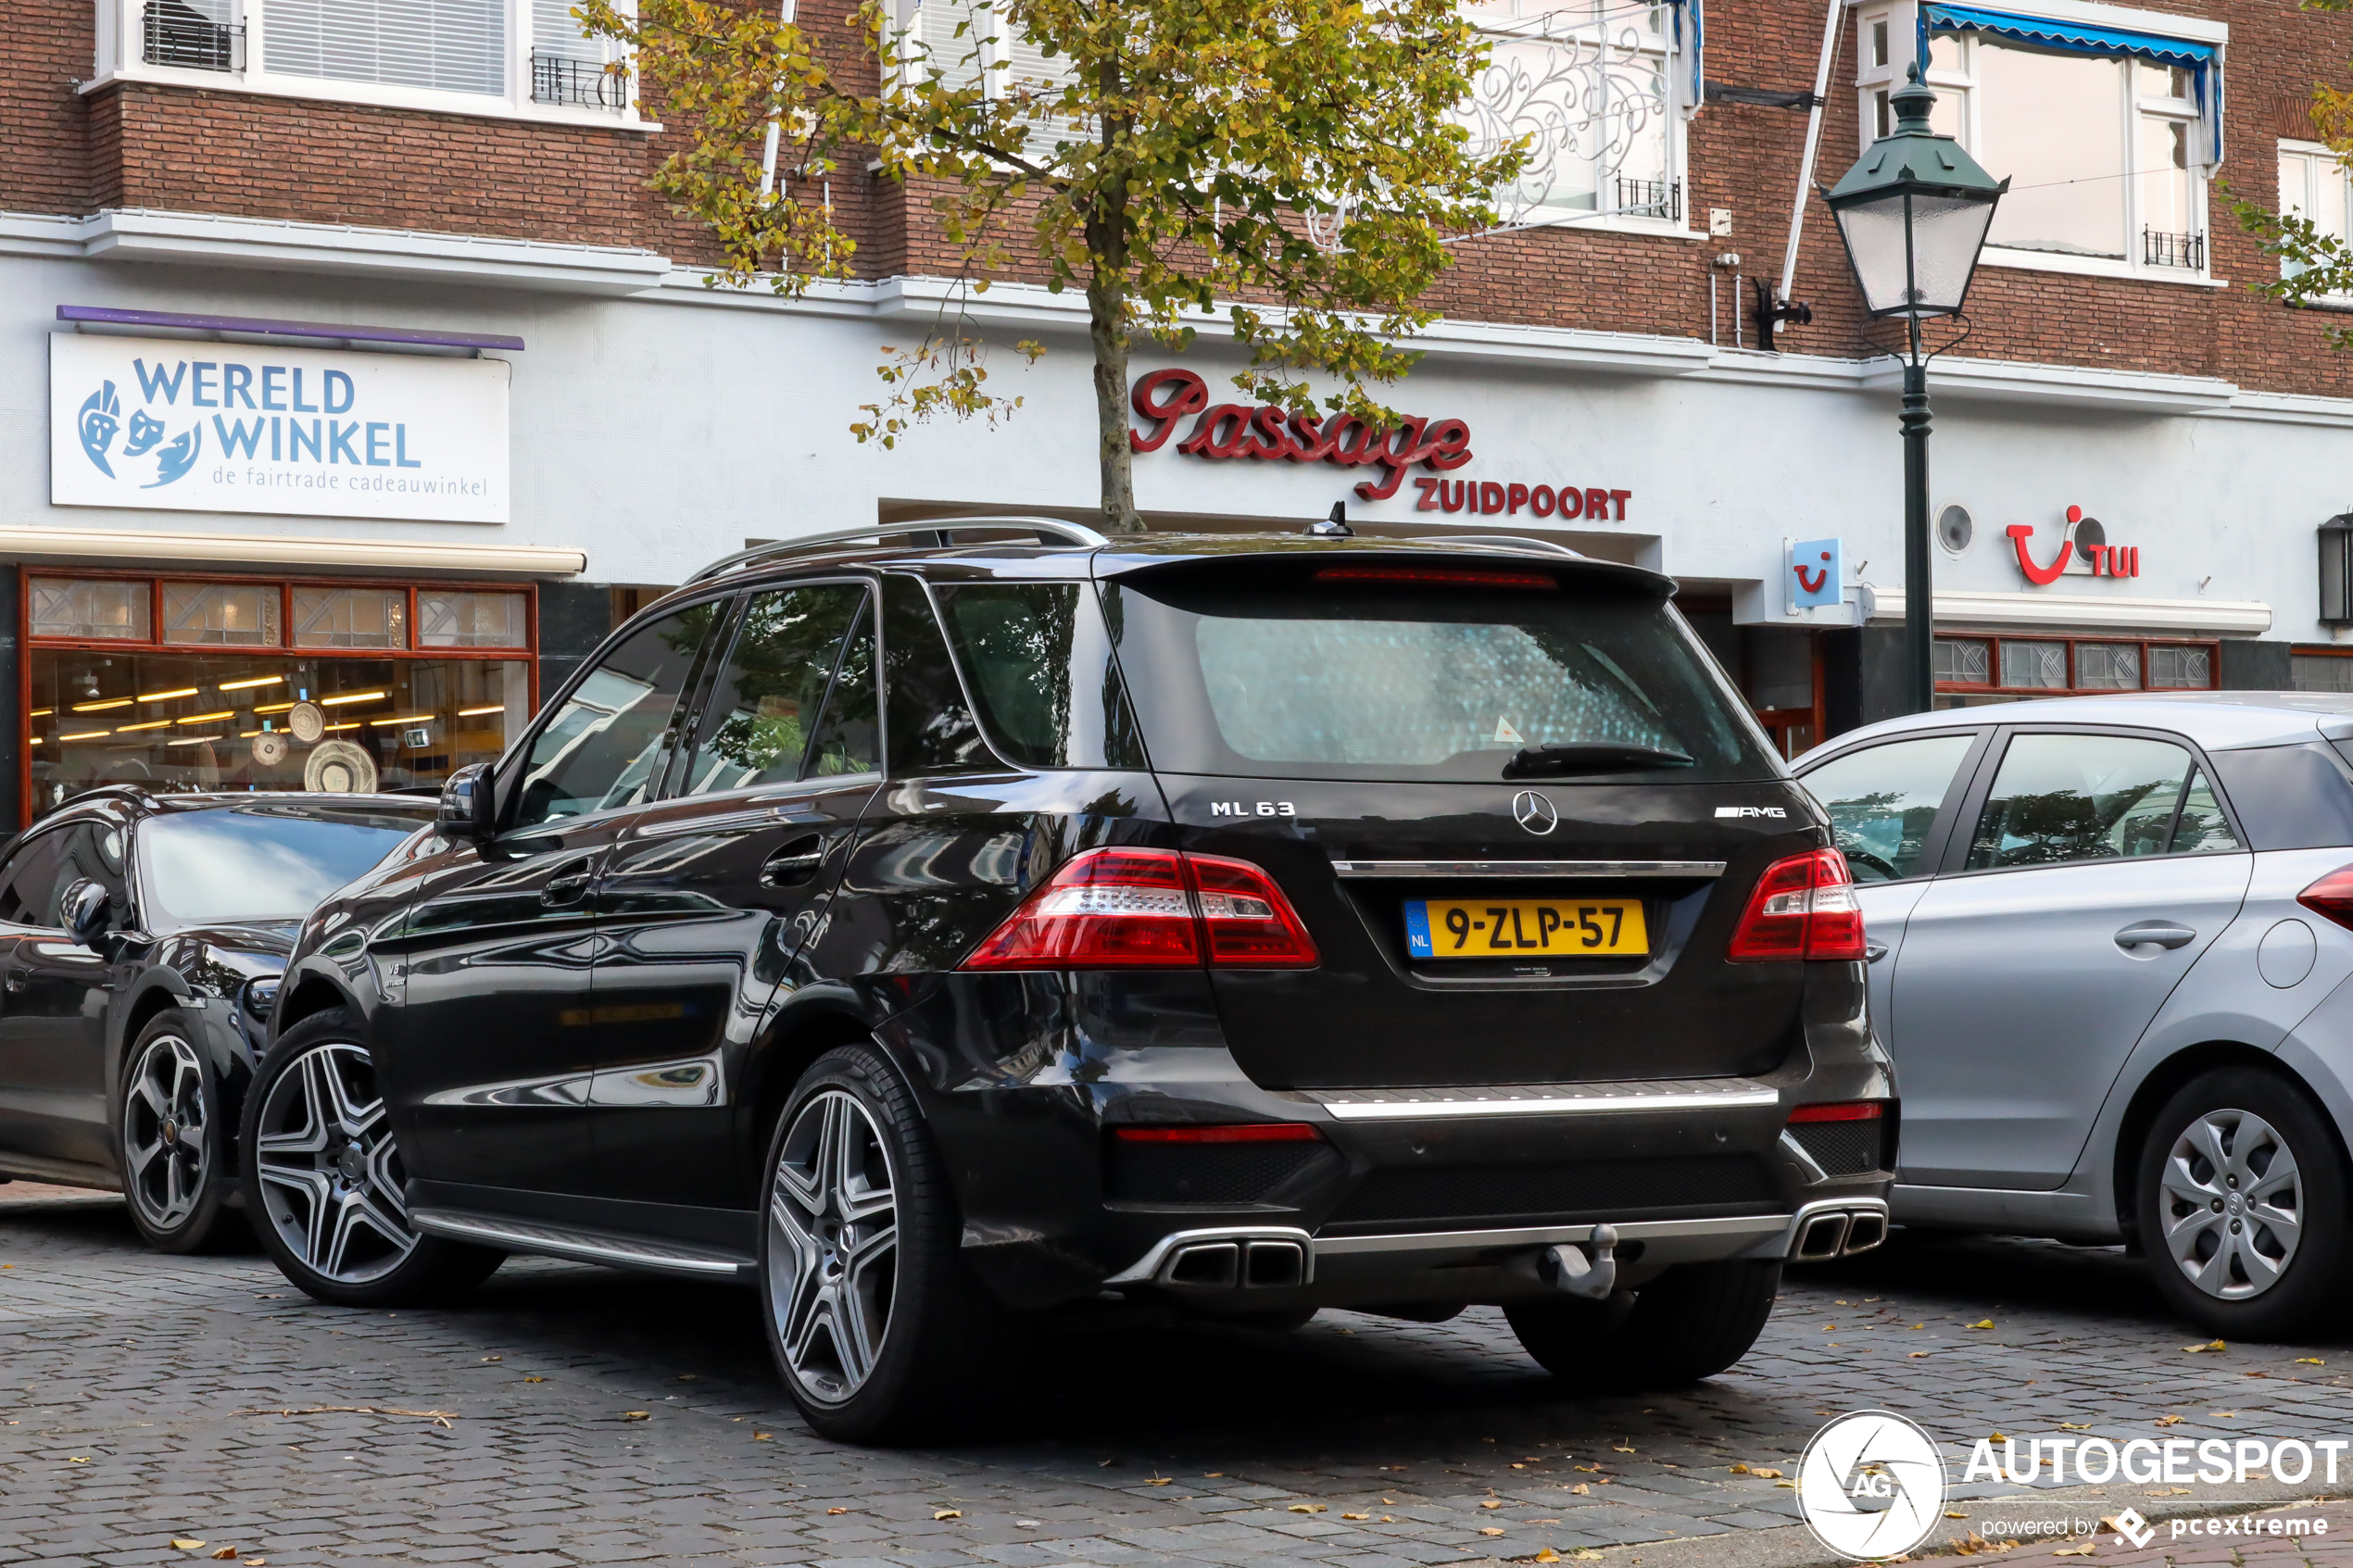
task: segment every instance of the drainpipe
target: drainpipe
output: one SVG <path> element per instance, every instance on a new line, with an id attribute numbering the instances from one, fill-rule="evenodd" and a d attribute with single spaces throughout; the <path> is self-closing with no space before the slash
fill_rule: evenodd
<path id="1" fill-rule="evenodd" d="M 775 188 L 776 165 L 780 142 L 780 118 L 773 112 L 768 120 L 765 133 L 759 194 L 763 204 L 773 195 Z M 792 25 L 796 19 L 797 0 L 781 0 L 780 24 Z M 1809 138 L 1809 170 L 1811 143 Z"/>

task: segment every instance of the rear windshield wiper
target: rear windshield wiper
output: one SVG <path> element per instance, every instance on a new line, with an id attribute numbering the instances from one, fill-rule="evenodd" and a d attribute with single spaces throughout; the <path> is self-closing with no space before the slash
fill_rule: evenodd
<path id="1" fill-rule="evenodd" d="M 1519 750 L 1504 768 L 1504 778 L 1633 771 L 1652 768 L 1692 766 L 1695 759 L 1679 750 L 1634 744 L 1609 742 L 1550 743 Z"/>

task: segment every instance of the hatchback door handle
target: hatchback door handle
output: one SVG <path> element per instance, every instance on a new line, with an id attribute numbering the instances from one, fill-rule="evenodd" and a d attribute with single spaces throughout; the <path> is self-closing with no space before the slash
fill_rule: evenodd
<path id="1" fill-rule="evenodd" d="M 1887 956 L 1889 949 L 1885 944 L 1874 941 L 1866 944 L 1866 962 L 1876 963 Z"/>
<path id="2" fill-rule="evenodd" d="M 2128 950 L 2141 944 L 2152 944 L 2167 949 L 2176 949 L 2196 940 L 2197 933 L 2191 928 L 2161 921 L 2146 921 L 2129 925 L 2117 933 L 2114 939 L 2119 946 Z"/>
<path id="3" fill-rule="evenodd" d="M 820 867 L 824 859 L 824 843 L 819 835 L 812 834 L 794 838 L 764 860 L 760 876 L 761 883 L 770 886 L 792 885 L 808 880 Z"/>
<path id="4" fill-rule="evenodd" d="M 4 983 L 6 990 L 10 993 L 20 993 L 26 989 L 29 983 L 27 973 L 22 969 L 11 969 L 6 972 Z"/>

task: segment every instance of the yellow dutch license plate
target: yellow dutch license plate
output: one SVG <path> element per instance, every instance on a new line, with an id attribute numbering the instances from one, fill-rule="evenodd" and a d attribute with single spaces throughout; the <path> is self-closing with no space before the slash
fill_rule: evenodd
<path id="1" fill-rule="evenodd" d="M 1497 898 L 1470 900 L 1407 900 L 1404 909 L 1410 956 L 1418 959 L 1490 959 L 1535 956 L 1599 957 L 1648 956 L 1647 929 L 1639 899 L 1551 899 Z"/>

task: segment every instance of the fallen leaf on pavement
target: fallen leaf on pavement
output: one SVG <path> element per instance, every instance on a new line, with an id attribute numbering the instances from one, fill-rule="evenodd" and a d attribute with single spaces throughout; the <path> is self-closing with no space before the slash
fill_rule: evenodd
<path id="1" fill-rule="evenodd" d="M 2077 1547 L 2057 1549 L 2053 1555 L 2065 1556 L 2084 1556 L 2093 1555 L 2095 1549 L 2094 1543 L 2086 1543 Z"/>
<path id="2" fill-rule="evenodd" d="M 2324 1365 L 2324 1361 L 2322 1358 L 2312 1357 L 2296 1358 L 2296 1364 Z"/>
<path id="3" fill-rule="evenodd" d="M 1575 1559 L 1582 1561 L 1600 1561 L 1604 1554 L 1598 1550 L 1591 1549 L 1579 1549 L 1573 1555 Z"/>
<path id="4" fill-rule="evenodd" d="M 1625 1453 L 1632 1453 L 1637 1451 L 1635 1448 L 1629 1445 L 1613 1445 L 1615 1451 Z"/>
<path id="5" fill-rule="evenodd" d="M 1729 1473 L 1736 1474 L 1744 1474 L 1750 1473 L 1750 1467 L 1744 1462 L 1736 1462 L 1729 1467 Z"/>
<path id="6" fill-rule="evenodd" d="M 1548 1546 L 1536 1553 L 1530 1561 L 1541 1563 L 1559 1562 L 1562 1559 L 1559 1554 Z"/>
<path id="7" fill-rule="evenodd" d="M 771 1440 L 772 1435 L 768 1433 L 761 1432 L 755 1432 L 754 1436 L 754 1440 Z"/>
<path id="8" fill-rule="evenodd" d="M 960 1510 L 948 1509 L 935 1510 L 934 1518 L 935 1522 L 955 1519 L 961 1519 L 963 1515 Z"/>
<path id="9" fill-rule="evenodd" d="M 844 1507 L 836 1506 L 827 1508 L 826 1512 L 828 1515 L 838 1515 L 845 1514 L 849 1511 Z"/>
<path id="10" fill-rule="evenodd" d="M 1995 1327 L 1994 1321 L 1989 1318 L 1966 1326 L 1971 1329 L 1978 1330 L 1990 1330 Z"/>
<path id="11" fill-rule="evenodd" d="M 2185 1419 L 2179 1415 L 2169 1414 L 2157 1420 L 2154 1424 L 2161 1428 L 2180 1424 Z"/>
<path id="12" fill-rule="evenodd" d="M 502 1361 L 503 1356 L 492 1355 L 480 1358 L 483 1363 L 491 1363 Z"/>
<path id="13" fill-rule="evenodd" d="M 2227 1350 L 2228 1347 L 2225 1341 L 2219 1337 L 2204 1344 L 2182 1347 L 2184 1353 L 2220 1352 Z"/>
<path id="14" fill-rule="evenodd" d="M 1120 1461 L 1118 1458 L 1113 1457 L 1098 1461 L 1099 1467 L 1110 1467 L 1118 1465 Z"/>
<path id="15" fill-rule="evenodd" d="M 1360 1521 L 1365 1521 L 1370 1518 L 1370 1514 L 1358 1512 L 1344 1512 L 1341 1516 L 1344 1520 Z"/>
<path id="16" fill-rule="evenodd" d="M 1579 1483 L 1568 1488 L 1575 1495 L 1590 1495 L 1591 1487 L 1587 1483 Z"/>
<path id="17" fill-rule="evenodd" d="M 539 1384 L 547 1380 L 543 1376 L 537 1375 L 528 1375 L 522 1380 L 530 1384 Z"/>
<path id="18" fill-rule="evenodd" d="M 1988 1442 L 2006 1442 L 2009 1440 L 2005 1434 L 1996 1431 L 1989 1435 Z"/>
<path id="19" fill-rule="evenodd" d="M 1174 1477 L 1161 1477 L 1154 1475 L 1148 1480 L 1147 1484 L 1155 1486 L 1164 1486 L 1173 1484 Z"/>
<path id="20" fill-rule="evenodd" d="M 2070 1431 L 2083 1431 L 2091 1429 L 2090 1425 L 2067 1423 L 2060 1423 L 2060 1429 Z"/>
<path id="21" fill-rule="evenodd" d="M 642 1421 L 649 1419 L 649 1412 L 645 1411 L 629 1411 L 622 1413 L 622 1420 L 630 1422 Z"/>
<path id="22" fill-rule="evenodd" d="M 238 1554 L 237 1549 L 233 1547 L 225 1547 L 213 1552 L 212 1556 L 213 1560 L 231 1560 L 236 1558 Z"/>
<path id="23" fill-rule="evenodd" d="M 1912 1352 L 1908 1354 L 1908 1359 L 1926 1359 L 1929 1353 L 1925 1352 Z"/>
<path id="24" fill-rule="evenodd" d="M 1499 1537 L 1504 1534 L 1504 1529 L 1497 1527 L 1481 1527 L 1479 1532 L 1482 1536 L 1491 1537 Z"/>
<path id="25" fill-rule="evenodd" d="M 1288 1506 L 1290 1512 L 1310 1514 L 1327 1512 L 1327 1505 L 1301 1503 Z"/>
<path id="26" fill-rule="evenodd" d="M 1492 1510 L 1499 1509 L 1502 1505 L 1500 1501 L 1492 1499 L 1479 1501 L 1478 1506 L 1483 1509 Z"/>
<path id="27" fill-rule="evenodd" d="M 1749 1473 L 1756 1477 L 1771 1480 L 1781 1479 L 1785 1474 L 1781 1469 L 1768 1467 L 1752 1467 Z"/>
<path id="28" fill-rule="evenodd" d="M 207 1543 L 201 1540 L 175 1537 L 170 1540 L 170 1545 L 175 1549 L 185 1550 L 194 1550 L 203 1548 Z"/>
<path id="29" fill-rule="evenodd" d="M 233 1413 L 239 1415 L 302 1416 L 323 1413 L 359 1413 L 406 1418 L 429 1419 L 446 1427 L 451 1424 L 455 1413 L 434 1410 L 413 1410 L 386 1407 L 317 1406 L 301 1408 L 256 1408 L 240 1410 Z"/>

